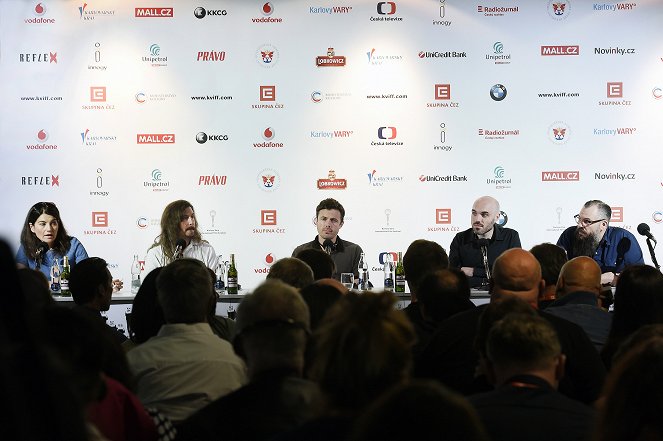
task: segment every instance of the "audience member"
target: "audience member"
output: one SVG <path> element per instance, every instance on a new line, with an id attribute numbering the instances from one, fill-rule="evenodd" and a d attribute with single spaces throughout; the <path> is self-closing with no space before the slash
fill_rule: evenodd
<path id="1" fill-rule="evenodd" d="M 561 351 L 561 346 L 555 330 L 547 320 L 530 314 L 508 314 L 490 327 L 485 345 L 487 359 L 485 365 L 489 373 L 489 379 L 497 386 L 494 391 L 472 396 L 468 399 L 475 408 L 489 435 L 493 441 L 569 440 L 588 440 L 593 423 L 593 410 L 587 406 L 564 396 L 556 390 L 563 374 L 566 357 Z"/>
<path id="2" fill-rule="evenodd" d="M 157 408 L 177 424 L 212 401 L 240 387 L 247 381 L 244 363 L 234 353 L 230 344 L 214 335 L 208 323 L 209 311 L 216 306 L 216 298 L 208 271 L 204 263 L 196 259 L 184 258 L 175 261 L 166 266 L 157 278 L 157 293 L 166 321 L 156 336 L 127 353 L 129 364 L 136 377 L 139 397 L 146 406 Z"/>
<path id="3" fill-rule="evenodd" d="M 357 421 L 350 440 L 355 441 L 400 441 L 412 439 L 419 441 L 437 441 L 442 439 L 470 441 L 488 441 L 482 425 L 475 411 L 466 399 L 448 390 L 437 382 L 416 380 L 406 384 L 398 385 L 379 398 Z"/>
<path id="4" fill-rule="evenodd" d="M 314 282 L 314 275 L 312 269 L 303 261 L 294 257 L 288 257 L 280 259 L 272 265 L 265 279 L 275 279 L 280 280 L 289 285 L 299 289 L 309 285 Z"/>
<path id="5" fill-rule="evenodd" d="M 265 440 L 296 427 L 315 416 L 321 405 L 321 396 L 318 386 L 313 382 L 303 379 L 304 353 L 309 333 L 309 315 L 307 307 L 300 295 L 293 287 L 277 280 L 268 280 L 244 298 L 237 311 L 237 326 L 234 347 L 246 362 L 250 379 L 248 384 L 233 392 L 220 398 L 188 418 L 179 428 L 178 440 L 215 440 L 221 438 L 225 440 Z"/>
<path id="6" fill-rule="evenodd" d="M 610 369 L 613 355 L 623 341 L 641 326 L 649 324 L 663 323 L 663 274 L 653 267 L 646 265 L 637 265 L 626 268 L 620 275 L 616 286 L 614 300 L 614 311 L 611 329 L 606 343 L 601 354 L 605 365 Z"/>
<path id="7" fill-rule="evenodd" d="M 568 261 L 566 251 L 559 246 L 551 243 L 543 243 L 533 247 L 530 251 L 535 257 L 541 266 L 542 274 L 542 278 L 545 283 L 544 291 L 540 294 L 538 305 L 540 309 L 544 309 L 556 299 L 556 285 L 562 266 Z"/>
<path id="8" fill-rule="evenodd" d="M 298 252 L 294 257 L 295 257 L 305 262 L 312 269 L 315 281 L 326 278 L 331 278 L 335 272 L 335 264 L 331 256 L 321 249 L 311 248 L 305 248 Z"/>
<path id="9" fill-rule="evenodd" d="M 326 278 L 324 279 L 320 279 L 315 282 L 319 284 L 320 285 L 322 285 L 334 287 L 336 289 L 343 295 L 347 294 L 349 291 L 339 280 L 332 278 Z"/>
<path id="10" fill-rule="evenodd" d="M 579 256 L 568 261 L 562 268 L 557 285 L 557 299 L 546 308 L 547 313 L 566 319 L 581 326 L 599 352 L 600 352 L 607 339 L 612 320 L 612 315 L 600 307 L 599 300 L 599 295 L 601 291 L 601 272 L 600 268 L 594 259 L 584 256 Z"/>
<path id="11" fill-rule="evenodd" d="M 113 280 L 105 260 L 98 257 L 92 257 L 80 261 L 77 265 L 71 268 L 69 286 L 73 299 L 76 305 L 76 309 L 91 316 L 104 323 L 106 323 L 107 318 L 102 316 L 101 311 L 109 311 L 113 289 Z M 112 330 L 112 334 L 118 343 L 122 343 L 128 339 L 122 330 L 108 324 L 108 328 Z"/>
<path id="12" fill-rule="evenodd" d="M 216 314 L 216 309 L 217 303 L 215 302 L 214 306 L 210 309 L 210 313 L 208 317 L 208 322 L 214 334 L 227 341 L 232 342 L 235 332 L 235 322 L 233 319 Z M 212 282 L 212 296 L 218 301 L 220 297 L 214 288 L 217 280 L 215 272 L 208 268 L 208 273 L 210 274 L 210 278 Z"/>
<path id="13" fill-rule="evenodd" d="M 138 291 L 135 296 L 132 304 L 131 313 L 127 315 L 127 322 L 130 341 L 134 344 L 129 346 L 126 341 L 123 345 L 126 349 L 130 349 L 137 345 L 144 343 L 152 337 L 157 335 L 162 325 L 166 323 L 162 308 L 158 301 L 157 295 L 156 282 L 158 276 L 164 267 L 158 267 L 146 275 Z"/>
<path id="14" fill-rule="evenodd" d="M 327 311 L 343 296 L 337 287 L 323 284 L 318 281 L 300 290 L 300 293 L 307 305 L 310 313 L 310 326 L 312 331 L 318 330 L 317 329 Z"/>

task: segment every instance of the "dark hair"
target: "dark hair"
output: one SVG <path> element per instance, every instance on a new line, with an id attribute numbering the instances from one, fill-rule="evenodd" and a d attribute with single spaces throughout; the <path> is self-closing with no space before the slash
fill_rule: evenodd
<path id="1" fill-rule="evenodd" d="M 341 215 L 341 220 L 340 218 L 341 223 L 344 221 L 345 211 L 344 207 L 336 200 L 332 198 L 328 198 L 321 201 L 316 208 L 316 220 L 320 211 L 324 209 L 331 210 L 338 210 Z"/>
<path id="2" fill-rule="evenodd" d="M 612 325 L 605 345 L 602 354 L 605 363 L 610 367 L 612 356 L 623 340 L 643 325 L 663 323 L 663 274 L 654 267 L 646 265 L 634 265 L 626 268 L 620 275 L 617 282 L 614 298 L 614 311 Z"/>
<path id="3" fill-rule="evenodd" d="M 515 296 L 508 296 L 501 300 L 489 303 L 482 312 L 477 327 L 477 331 L 474 343 L 475 350 L 484 358 L 487 358 L 486 347 L 488 336 L 490 330 L 494 324 L 509 314 L 529 315 L 536 316 L 536 311 L 524 300 Z"/>
<path id="4" fill-rule="evenodd" d="M 132 341 L 137 344 L 143 343 L 152 337 L 157 335 L 158 331 L 165 322 L 163 311 L 157 297 L 156 279 L 164 267 L 157 267 L 146 276 L 134 298 L 131 312 L 128 316 L 128 324 L 129 336 Z"/>
<path id="5" fill-rule="evenodd" d="M 335 264 L 331 256 L 321 249 L 311 248 L 305 248 L 297 253 L 294 257 L 298 258 L 308 264 L 311 268 L 314 276 L 314 280 L 318 280 L 326 278 L 331 278 L 335 271 Z"/>
<path id="6" fill-rule="evenodd" d="M 421 281 L 425 275 L 434 271 L 447 268 L 449 265 L 449 261 L 447 253 L 437 242 L 419 239 L 412 242 L 409 246 L 403 258 L 403 263 L 406 279 L 412 292 L 417 293 Z"/>
<path id="7" fill-rule="evenodd" d="M 318 327 L 327 311 L 342 297 L 341 292 L 335 287 L 323 284 L 314 283 L 301 289 L 300 293 L 304 300 L 308 306 L 310 313 L 310 324 L 311 330 L 315 331 Z"/>
<path id="8" fill-rule="evenodd" d="M 530 251 L 540 263 L 543 278 L 547 286 L 551 286 L 556 285 L 560 273 L 563 266 L 568 260 L 566 252 L 563 248 L 551 243 L 542 243 L 533 247 Z"/>
<path id="9" fill-rule="evenodd" d="M 603 201 L 599 200 L 591 200 L 584 203 L 584 208 L 589 208 L 592 206 L 597 206 L 600 213 L 606 220 L 608 222 L 610 221 L 612 213 L 611 207 Z"/>
<path id="10" fill-rule="evenodd" d="M 423 277 L 417 293 L 417 299 L 424 306 L 426 313 L 435 321 L 439 322 L 457 313 L 475 307 L 470 298 L 470 291 L 469 280 L 461 270 L 457 268 L 448 268 L 430 273 Z"/>
<path id="11" fill-rule="evenodd" d="M 314 280 L 313 272 L 307 264 L 298 258 L 289 257 L 280 259 L 272 265 L 269 272 L 266 277 L 268 279 L 277 279 L 289 285 L 298 289 L 302 288 L 311 284 Z"/>
<path id="12" fill-rule="evenodd" d="M 174 261 L 163 268 L 156 281 L 158 301 L 161 305 L 167 323 L 204 323 L 208 322 L 209 313 L 211 308 L 216 306 L 216 296 L 208 269 L 200 260 L 189 258 L 183 258 Z"/>
<path id="13" fill-rule="evenodd" d="M 161 231 L 160 235 L 156 237 L 154 243 L 150 248 L 158 247 L 159 245 L 163 250 L 163 254 L 167 264 L 169 262 L 174 253 L 177 241 L 180 236 L 180 223 L 185 210 L 189 208 L 193 209 L 195 218 L 195 211 L 192 204 L 185 200 L 177 200 L 168 204 L 165 208 L 162 214 L 160 223 Z M 202 240 L 201 234 L 198 229 L 198 223 L 196 222 L 193 240 L 198 241 Z"/>
<path id="14" fill-rule="evenodd" d="M 60 216 L 59 210 L 53 202 L 38 202 L 30 208 L 26 216 L 21 234 L 20 241 L 27 256 L 31 259 L 36 259 L 35 253 L 38 243 L 41 242 L 31 230 L 30 228 L 43 213 L 54 217 L 58 224 L 58 232 L 54 241 L 52 248 L 57 251 L 62 255 L 66 254 L 70 246 L 70 239 Z"/>
<path id="15" fill-rule="evenodd" d="M 109 283 L 109 274 L 107 270 L 107 264 L 104 259 L 97 257 L 90 257 L 79 262 L 71 268 L 69 286 L 74 302 L 79 305 L 85 305 L 96 297 L 98 287 Z"/>

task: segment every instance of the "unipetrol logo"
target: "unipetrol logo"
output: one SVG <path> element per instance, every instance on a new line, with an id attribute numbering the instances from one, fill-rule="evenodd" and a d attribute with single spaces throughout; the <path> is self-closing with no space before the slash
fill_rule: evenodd
<path id="1" fill-rule="evenodd" d="M 155 192 L 169 191 L 170 182 L 162 180 L 163 175 L 160 169 L 152 169 L 150 176 L 151 181 L 144 181 L 144 187 L 150 187 Z"/>
<path id="2" fill-rule="evenodd" d="M 161 181 L 162 174 L 161 170 L 157 169 L 154 169 L 152 172 L 151 177 L 152 175 L 152 181 L 156 182 Z"/>
<path id="3" fill-rule="evenodd" d="M 159 45 L 155 43 L 156 44 L 152 44 L 149 49 L 151 55 L 154 56 L 158 56 L 160 52 L 160 47 Z"/>
<path id="4" fill-rule="evenodd" d="M 493 44 L 492 48 L 493 52 L 492 54 L 486 54 L 485 59 L 490 62 L 492 62 L 497 65 L 510 64 L 511 62 L 511 54 L 504 52 L 504 43 L 498 41 Z"/>
<path id="5" fill-rule="evenodd" d="M 21 177 L 21 185 L 26 186 L 44 186 L 59 187 L 59 175 L 52 175 L 48 176 L 25 176 Z"/>
<path id="6" fill-rule="evenodd" d="M 175 134 L 170 134 L 137 134 L 137 144 L 175 144 Z"/>
<path id="7" fill-rule="evenodd" d="M 397 136 L 397 131 L 396 127 L 379 127 L 377 133 L 379 139 L 390 139 L 388 140 L 395 139 Z"/>
<path id="8" fill-rule="evenodd" d="M 226 51 L 198 51 L 196 61 L 211 62 L 221 62 L 225 60 L 226 56 Z"/>
<path id="9" fill-rule="evenodd" d="M 91 213 L 92 219 L 91 226 L 94 227 L 108 227 L 109 223 L 108 212 L 104 211 L 105 212 L 93 212 Z"/>
<path id="10" fill-rule="evenodd" d="M 335 170 L 329 170 L 328 175 L 326 179 L 317 179 L 317 188 L 320 190 L 343 190 L 347 188 L 347 179 L 337 178 Z"/>
<path id="11" fill-rule="evenodd" d="M 107 98 L 107 90 L 105 86 L 91 86 L 90 89 L 90 101 L 93 102 L 105 102 Z"/>
<path id="12" fill-rule="evenodd" d="M 663 212 L 659 211 L 655 211 L 652 215 L 652 220 L 656 223 L 658 224 L 663 222 Z"/>
<path id="13" fill-rule="evenodd" d="M 276 170 L 267 168 L 259 172 L 257 176 L 257 183 L 259 187 L 264 191 L 268 192 L 272 192 L 276 190 L 280 187 L 281 180 L 280 176 Z"/>
<path id="14" fill-rule="evenodd" d="M 579 55 L 580 53 L 579 45 L 542 45 L 540 48 L 541 56 L 552 56 Z"/>
<path id="15" fill-rule="evenodd" d="M 174 14 L 174 8 L 170 7 L 153 7 L 149 8 L 141 7 L 137 7 L 135 10 L 135 17 L 140 18 L 173 18 Z"/>
<path id="16" fill-rule="evenodd" d="M 505 86 L 501 84 L 496 84 L 491 87 L 490 92 L 490 97 L 495 101 L 501 101 L 505 99 L 507 95 L 507 90 Z"/>
<path id="17" fill-rule="evenodd" d="M 561 121 L 554 121 L 548 128 L 548 137 L 554 144 L 559 145 L 565 144 L 568 140 L 570 136 L 571 132 L 570 128 L 565 122 Z"/>
<path id="18" fill-rule="evenodd" d="M 499 42 L 495 42 L 493 46 L 494 51 L 495 52 L 493 53 L 498 55 L 503 53 L 503 45 L 502 43 L 498 41 Z"/>
<path id="19" fill-rule="evenodd" d="M 346 64 L 346 56 L 339 56 L 335 55 L 335 51 L 333 47 L 328 47 L 326 56 L 316 56 L 316 67 L 344 67 Z"/>
<path id="20" fill-rule="evenodd" d="M 607 82 L 607 98 L 622 98 L 623 96 L 623 82 Z"/>
<path id="21" fill-rule="evenodd" d="M 504 167 L 498 166 L 494 168 L 494 175 L 496 179 L 500 179 L 504 177 L 504 174 L 505 172 L 503 168 Z"/>
<path id="22" fill-rule="evenodd" d="M 266 226 L 273 226 L 277 225 L 277 210 L 261 210 L 260 215 L 260 221 L 261 225 Z"/>
<path id="23" fill-rule="evenodd" d="M 550 17 L 555 20 L 559 21 L 564 20 L 569 16 L 571 8 L 571 1 L 549 0 L 547 7 L 547 11 Z"/>
<path id="24" fill-rule="evenodd" d="M 259 65 L 263 67 L 268 68 L 272 67 L 278 63 L 279 57 L 279 53 L 278 49 L 274 46 L 270 44 L 264 44 L 257 48 L 256 53 L 256 60 Z"/>
<path id="25" fill-rule="evenodd" d="M 381 265 L 385 265 L 385 262 L 390 261 L 394 263 L 398 261 L 398 253 L 394 251 L 390 251 L 392 252 L 380 252 L 379 255 L 378 260 Z"/>
<path id="26" fill-rule="evenodd" d="M 434 99 L 437 100 L 450 100 L 451 98 L 451 85 L 449 84 L 435 84 L 434 95 Z"/>
<path id="27" fill-rule="evenodd" d="M 259 88 L 259 93 L 260 101 L 267 102 L 271 102 L 276 101 L 276 86 L 272 85 L 264 85 L 266 86 L 261 85 Z"/>
<path id="28" fill-rule="evenodd" d="M 214 175 L 200 175 L 198 179 L 198 186 L 225 186 L 227 183 L 227 175 L 218 175 L 212 174 Z"/>
<path id="29" fill-rule="evenodd" d="M 612 211 L 610 222 L 623 222 L 624 216 L 624 212 L 623 207 L 617 207 L 611 206 L 611 213 Z"/>
<path id="30" fill-rule="evenodd" d="M 206 9 L 202 7 L 198 7 L 194 9 L 194 16 L 199 19 L 202 19 L 206 17 L 210 17 L 227 16 L 227 10 L 213 9 Z"/>
<path id="31" fill-rule="evenodd" d="M 542 171 L 542 181 L 549 181 L 553 182 L 562 181 L 580 181 L 580 171 Z"/>
<path id="32" fill-rule="evenodd" d="M 493 171 L 494 178 L 490 178 L 486 179 L 486 184 L 495 185 L 495 189 L 506 189 L 511 188 L 511 182 L 512 182 L 511 178 L 505 178 L 505 169 L 501 166 L 496 166 Z"/>
<path id="33" fill-rule="evenodd" d="M 272 17 L 275 11 L 275 5 L 271 2 L 267 2 L 262 5 L 260 11 L 263 17 L 253 18 L 250 20 L 254 23 L 279 23 L 283 22 L 283 18 Z"/>
<path id="34" fill-rule="evenodd" d="M 435 211 L 435 220 L 436 224 L 450 224 L 452 223 L 452 219 L 451 215 L 452 213 L 452 209 L 450 208 L 437 208 Z"/>
<path id="35" fill-rule="evenodd" d="M 47 63 L 51 64 L 53 63 L 57 64 L 57 52 L 51 52 L 47 53 L 46 52 L 42 53 L 19 53 L 19 63 Z"/>
<path id="36" fill-rule="evenodd" d="M 47 10 L 46 3 L 37 3 L 33 9 L 33 14 L 38 18 L 27 18 L 23 20 L 27 24 L 51 24 L 55 23 L 55 19 L 49 18 L 45 18 L 44 15 L 46 15 Z"/>
<path id="37" fill-rule="evenodd" d="M 150 56 L 143 56 L 142 61 L 146 63 L 151 63 L 151 67 L 163 67 L 167 66 L 168 58 L 167 56 L 161 56 L 161 47 L 156 43 L 154 43 L 149 46 L 148 50 Z"/>

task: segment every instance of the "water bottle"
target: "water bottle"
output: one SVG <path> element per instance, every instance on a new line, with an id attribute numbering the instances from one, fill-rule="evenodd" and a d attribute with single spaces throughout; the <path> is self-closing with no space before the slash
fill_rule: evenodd
<path id="1" fill-rule="evenodd" d="M 384 272 L 384 291 L 394 291 L 393 262 L 393 258 L 390 253 L 385 254 L 383 270 Z"/>
<path id="2" fill-rule="evenodd" d="M 50 271 L 51 275 L 51 279 L 50 290 L 53 295 L 60 295 L 61 291 L 60 278 L 61 270 L 57 258 L 55 258 Z"/>
<path id="3" fill-rule="evenodd" d="M 140 287 L 141 283 L 140 276 L 141 271 L 140 264 L 138 260 L 138 255 L 134 255 L 133 262 L 131 268 L 131 293 L 135 295 L 138 291 Z"/>
<path id="4" fill-rule="evenodd" d="M 358 265 L 357 273 L 359 277 L 357 285 L 359 290 L 363 291 L 367 289 L 367 271 L 368 267 L 365 261 L 365 253 L 362 252 L 360 258 Z"/>
<path id="5" fill-rule="evenodd" d="M 217 279 L 215 285 L 215 289 L 218 294 L 221 294 L 225 289 L 225 265 L 222 259 L 222 255 L 218 255 L 218 263 L 215 271 Z"/>

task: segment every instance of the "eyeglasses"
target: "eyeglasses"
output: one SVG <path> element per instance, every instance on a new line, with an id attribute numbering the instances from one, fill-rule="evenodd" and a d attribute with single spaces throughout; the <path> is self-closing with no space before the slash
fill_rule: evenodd
<path id="1" fill-rule="evenodd" d="M 601 222 L 606 220 L 608 219 L 589 220 L 591 219 L 581 219 L 579 214 L 578 214 L 574 216 L 574 218 L 577 224 L 583 227 L 587 227 L 596 223 Z"/>

